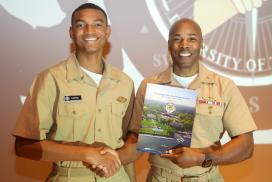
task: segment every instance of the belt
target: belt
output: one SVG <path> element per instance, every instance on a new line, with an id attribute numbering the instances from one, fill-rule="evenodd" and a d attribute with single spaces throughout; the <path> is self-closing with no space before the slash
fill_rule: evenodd
<path id="1" fill-rule="evenodd" d="M 58 167 L 54 167 L 54 171 L 61 176 L 73 177 L 82 176 L 95 176 L 95 173 L 90 170 L 91 169 L 85 168 L 72 168 Z"/>
<path id="2" fill-rule="evenodd" d="M 211 181 L 212 177 L 217 174 L 214 171 L 215 167 L 212 167 L 207 171 L 203 173 L 196 176 L 190 176 L 178 174 L 178 173 L 169 169 L 161 168 L 153 166 L 151 166 L 151 171 L 152 171 L 156 174 L 160 176 L 164 177 L 170 180 L 172 181 L 170 182 L 207 182 Z"/>

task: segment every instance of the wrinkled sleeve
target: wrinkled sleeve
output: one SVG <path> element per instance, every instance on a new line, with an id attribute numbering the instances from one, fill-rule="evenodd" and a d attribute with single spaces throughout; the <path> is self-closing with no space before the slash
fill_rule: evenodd
<path id="1" fill-rule="evenodd" d="M 35 139 L 40 140 L 46 139 L 46 136 L 49 132 L 51 128 L 53 123 L 54 111 L 54 104 L 56 96 L 56 88 L 54 80 L 52 76 L 49 72 L 43 72 L 36 77 L 33 82 L 30 89 L 24 104 L 18 118 L 15 126 L 12 132 L 13 135 L 31 139 Z"/>
<path id="2" fill-rule="evenodd" d="M 142 116 L 144 101 L 146 88 L 147 82 L 146 80 L 143 80 L 140 85 L 137 91 L 136 96 L 133 107 L 133 111 L 129 127 L 129 131 L 136 133 L 138 133 L 141 125 Z"/>
<path id="3" fill-rule="evenodd" d="M 133 111 L 133 107 L 135 99 L 135 92 L 133 82 L 132 82 L 131 86 L 132 90 L 131 88 L 131 94 L 125 115 L 123 118 L 122 128 L 123 132 L 123 138 L 125 138 L 127 134 L 128 128 L 130 124 L 131 118 Z"/>
<path id="4" fill-rule="evenodd" d="M 257 129 L 256 125 L 254 121 L 247 105 L 240 91 L 235 84 L 231 81 L 227 84 L 227 85 L 225 90 L 228 96 L 227 100 L 228 100 L 225 111 L 223 116 L 223 120 L 224 126 L 228 133 L 231 137 L 239 135 L 245 133 L 253 131 Z"/>

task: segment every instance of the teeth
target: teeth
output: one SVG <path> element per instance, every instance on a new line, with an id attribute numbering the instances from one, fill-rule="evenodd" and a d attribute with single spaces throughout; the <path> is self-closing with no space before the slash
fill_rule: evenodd
<path id="1" fill-rule="evenodd" d="M 88 37 L 84 39 L 87 41 L 96 41 L 97 39 L 97 37 Z"/>
<path id="2" fill-rule="evenodd" d="M 185 57 L 190 56 L 191 56 L 191 53 L 185 52 L 180 52 L 179 56 Z"/>

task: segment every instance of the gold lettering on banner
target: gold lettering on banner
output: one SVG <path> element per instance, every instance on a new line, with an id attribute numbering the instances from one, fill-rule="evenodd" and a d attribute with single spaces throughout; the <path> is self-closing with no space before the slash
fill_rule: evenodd
<path id="1" fill-rule="evenodd" d="M 254 96 L 253 96 L 249 98 L 249 108 L 252 113 L 256 113 L 256 112 L 260 111 L 259 98 L 260 97 Z"/>
<path id="2" fill-rule="evenodd" d="M 251 72 L 262 71 L 268 68 L 271 69 L 271 58 L 272 56 L 265 58 L 259 58 L 244 60 L 238 57 L 233 57 L 220 52 L 215 49 L 210 49 L 207 45 L 203 45 L 203 48 L 201 52 L 201 55 L 208 60 L 222 67 L 237 71 L 244 71 Z"/>

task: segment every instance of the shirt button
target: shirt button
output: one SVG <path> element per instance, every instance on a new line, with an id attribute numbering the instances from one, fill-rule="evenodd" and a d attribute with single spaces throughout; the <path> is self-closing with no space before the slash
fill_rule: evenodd
<path id="1" fill-rule="evenodd" d="M 73 113 L 75 116 L 76 112 L 77 111 L 72 111 L 72 115 Z"/>
<path id="2" fill-rule="evenodd" d="M 99 132 L 103 131 L 99 128 L 98 131 Z"/>
<path id="3" fill-rule="evenodd" d="M 98 112 L 101 112 L 101 109 L 98 109 Z"/>

